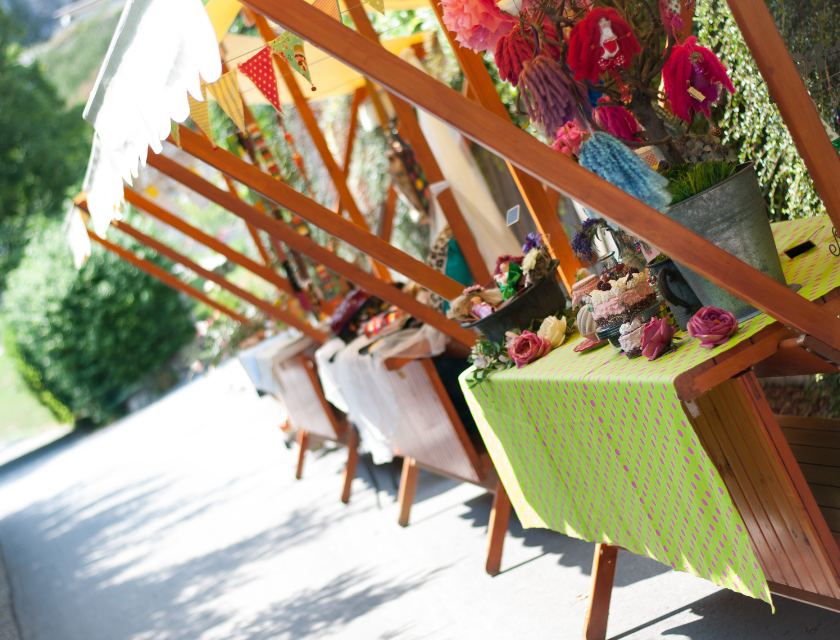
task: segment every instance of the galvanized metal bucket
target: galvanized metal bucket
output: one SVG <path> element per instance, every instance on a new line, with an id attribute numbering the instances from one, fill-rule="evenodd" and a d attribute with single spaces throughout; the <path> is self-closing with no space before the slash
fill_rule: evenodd
<path id="1" fill-rule="evenodd" d="M 752 161 L 740 165 L 734 175 L 720 183 L 671 207 L 666 215 L 744 262 L 786 285 L 785 278 L 767 214 L 764 200 Z M 714 284 L 685 266 L 675 262 L 679 270 L 697 295 L 704 306 L 714 306 L 732 312 L 740 321 L 758 313 L 754 307 Z"/>

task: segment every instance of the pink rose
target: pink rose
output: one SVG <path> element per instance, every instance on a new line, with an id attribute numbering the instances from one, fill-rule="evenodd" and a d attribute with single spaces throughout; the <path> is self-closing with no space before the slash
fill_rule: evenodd
<path id="1" fill-rule="evenodd" d="M 649 361 L 654 360 L 670 347 L 671 341 L 675 333 L 675 329 L 667 323 L 667 319 L 653 318 L 643 327 L 641 340 L 642 354 L 647 357 Z"/>
<path id="2" fill-rule="evenodd" d="M 518 21 L 512 17 L 502 13 L 492 0 L 440 0 L 443 11 L 443 21 L 447 29 L 455 33 L 457 42 L 467 48 L 479 53 L 489 50 L 494 51 L 499 39 L 511 31 Z"/>
<path id="3" fill-rule="evenodd" d="M 526 330 L 519 336 L 512 341 L 507 353 L 515 363 L 517 368 L 521 368 L 534 361 L 542 357 L 551 351 L 551 343 L 546 339 L 539 337 L 535 333 Z"/>
<path id="4" fill-rule="evenodd" d="M 737 331 L 739 326 L 736 317 L 730 312 L 711 306 L 700 309 L 688 322 L 689 336 L 699 338 L 701 342 L 700 346 L 704 348 L 712 348 L 717 345 L 726 343 Z"/>
<path id="5" fill-rule="evenodd" d="M 551 148 L 573 159 L 578 158 L 581 143 L 589 137 L 589 132 L 581 128 L 575 120 L 564 125 L 557 130 L 556 138 Z"/>

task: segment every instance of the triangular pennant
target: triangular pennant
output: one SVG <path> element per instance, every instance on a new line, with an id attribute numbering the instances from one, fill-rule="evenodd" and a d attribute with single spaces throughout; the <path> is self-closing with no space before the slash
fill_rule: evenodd
<path id="1" fill-rule="evenodd" d="M 368 4 L 380 13 L 384 15 L 384 0 L 368 0 Z"/>
<path id="2" fill-rule="evenodd" d="M 239 130 L 243 132 L 246 130 L 244 118 L 244 110 L 237 80 L 235 72 L 228 72 L 221 77 L 217 82 L 208 85 L 210 92 L 224 111 L 233 121 Z"/>
<path id="3" fill-rule="evenodd" d="M 316 8 L 337 20 L 340 21 L 340 9 L 338 4 L 338 0 L 314 0 L 311 5 Z"/>
<path id="4" fill-rule="evenodd" d="M 197 101 L 188 92 L 188 97 L 190 108 L 190 115 L 192 119 L 210 141 L 214 143 L 211 126 L 210 127 L 209 111 L 206 92 L 206 86 L 203 82 L 201 85 L 202 101 Z"/>
<path id="5" fill-rule="evenodd" d="M 290 67 L 302 75 L 312 86 L 312 81 L 304 49 L 304 41 L 299 36 L 287 31 L 269 43 L 273 50 L 285 60 Z"/>
<path id="6" fill-rule="evenodd" d="M 176 121 L 171 121 L 171 138 L 179 148 L 181 148 L 180 135 L 180 130 L 179 125 Z"/>
<path id="7" fill-rule="evenodd" d="M 239 65 L 238 69 L 248 77 L 265 97 L 279 112 L 283 113 L 279 100 L 277 81 L 273 65 L 271 59 L 271 48 L 266 46 L 257 54 L 245 62 Z"/>

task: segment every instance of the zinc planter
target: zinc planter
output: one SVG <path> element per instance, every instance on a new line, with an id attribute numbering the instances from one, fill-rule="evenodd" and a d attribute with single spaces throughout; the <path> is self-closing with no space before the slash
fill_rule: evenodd
<path id="1" fill-rule="evenodd" d="M 786 286 L 786 282 L 753 163 L 749 162 L 738 166 L 736 173 L 722 182 L 671 207 L 666 215 L 744 262 L 768 275 Z M 756 314 L 757 310 L 752 306 L 679 263 L 675 263 L 682 274 L 704 306 L 714 306 L 732 312 L 740 321 Z"/>

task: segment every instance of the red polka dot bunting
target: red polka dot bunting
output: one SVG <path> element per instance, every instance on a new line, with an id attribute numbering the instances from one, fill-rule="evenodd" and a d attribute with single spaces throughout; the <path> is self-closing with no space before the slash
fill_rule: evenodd
<path id="1" fill-rule="evenodd" d="M 267 46 L 262 49 L 253 57 L 238 66 L 239 70 L 248 77 L 265 97 L 278 111 L 283 112 L 280 104 L 276 77 L 271 58 L 271 48 Z"/>

